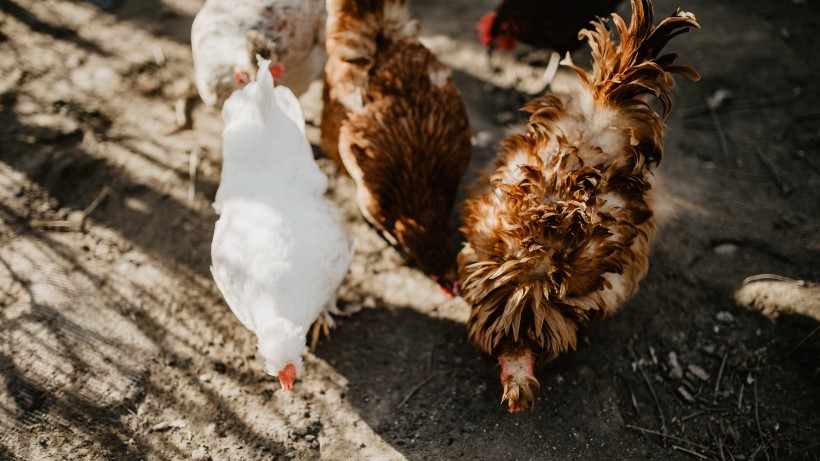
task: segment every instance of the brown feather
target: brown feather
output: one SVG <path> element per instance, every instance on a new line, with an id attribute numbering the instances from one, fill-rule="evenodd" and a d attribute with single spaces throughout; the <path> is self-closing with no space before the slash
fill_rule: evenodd
<path id="1" fill-rule="evenodd" d="M 322 118 L 322 145 L 329 156 L 344 166 L 356 182 L 358 202 L 363 215 L 378 229 L 387 234 L 426 272 L 439 278 L 448 277 L 455 264 L 455 252 L 449 241 L 448 219 L 460 180 L 466 170 L 471 153 L 470 133 L 465 105 L 446 68 L 417 40 L 418 27 L 401 0 L 329 0 L 328 5 L 327 49 L 329 57 L 326 69 L 325 106 Z"/>
<path id="2" fill-rule="evenodd" d="M 698 27 L 693 15 L 679 11 L 653 28 L 650 0 L 632 0 L 633 14 L 629 28 L 617 14 L 612 17 L 621 42 L 616 45 L 601 22 L 580 33 L 591 45 L 594 61 L 592 74 L 569 64 L 580 75 L 579 93 L 553 94 L 531 100 L 524 108 L 530 115 L 527 132 L 513 135 L 503 141 L 488 192 L 464 204 L 467 212 L 462 230 L 468 242 L 458 259 L 464 299 L 472 306 L 468 326 L 469 339 L 484 353 L 495 356 L 533 356 L 537 362 L 545 363 L 576 347 L 578 330 L 591 319 L 613 312 L 633 294 L 648 268 L 649 243 L 655 229 L 652 207 L 651 164 L 661 160 L 665 127 L 663 119 L 671 109 L 672 71 L 691 78 L 698 75 L 691 67 L 673 65 L 676 55 L 659 55 L 667 41 L 692 26 Z M 532 404 L 532 384 L 523 382 L 504 390 L 512 408 L 526 408 Z M 661 100 L 663 115 L 657 114 L 646 101 L 648 94 Z"/>

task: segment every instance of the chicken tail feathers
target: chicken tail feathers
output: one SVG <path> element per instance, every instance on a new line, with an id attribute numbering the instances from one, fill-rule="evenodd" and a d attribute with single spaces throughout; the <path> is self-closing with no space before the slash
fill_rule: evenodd
<path id="1" fill-rule="evenodd" d="M 671 74 L 675 73 L 690 80 L 700 79 L 698 72 L 692 66 L 675 64 L 678 54 L 660 54 L 670 39 L 688 31 L 690 27 L 700 27 L 694 15 L 679 9 L 657 26 L 653 26 L 653 9 L 651 0 L 631 0 L 632 8 L 631 22 L 628 27 L 622 17 L 615 13 L 611 14 L 620 42 L 616 44 L 602 21 L 592 22 L 592 28 L 579 31 L 579 38 L 586 38 L 592 50 L 593 70 L 591 74 L 572 64 L 568 56 L 563 62 L 578 73 L 598 104 L 618 108 L 642 118 L 655 128 L 644 133 L 655 139 L 641 139 L 641 133 L 636 133 L 632 144 L 645 146 L 641 150 L 650 162 L 659 162 L 662 155 L 659 132 L 663 125 L 657 114 L 648 104 L 645 97 L 651 95 L 657 98 L 663 106 L 662 120 L 668 116 L 672 108 L 670 91 L 676 84 Z"/>

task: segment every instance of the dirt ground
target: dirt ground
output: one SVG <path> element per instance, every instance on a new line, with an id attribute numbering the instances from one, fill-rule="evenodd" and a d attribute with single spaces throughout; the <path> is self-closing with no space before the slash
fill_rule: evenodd
<path id="1" fill-rule="evenodd" d="M 342 306 L 363 311 L 339 321 L 333 336 L 305 355 L 306 367 L 293 392 L 283 394 L 255 351 L 255 338 L 232 316 L 209 276 L 209 246 L 216 217 L 210 207 L 219 181 L 221 123 L 218 112 L 195 103 L 192 129 L 173 134 L 175 100 L 191 94 L 190 26 L 202 0 L 129 0 L 110 13 L 85 2 L 62 0 L 0 0 L 0 459 L 195 459 L 199 460 L 342 459 L 723 459 L 820 459 L 820 294 L 810 282 L 820 280 L 820 92 L 817 88 L 820 8 L 818 0 L 655 1 L 659 17 L 679 6 L 696 14 L 704 28 L 679 37 L 671 46 L 704 76 L 699 83 L 680 83 L 660 173 L 676 212 L 656 238 L 649 272 L 638 295 L 616 315 L 594 325 L 580 349 L 537 373 L 543 385 L 533 412 L 506 413 L 496 372 L 465 340 L 466 304 L 442 295 L 432 282 L 410 267 L 365 224 L 355 207 L 353 183 L 316 149 L 318 161 L 331 178 L 331 196 L 343 210 L 358 251 L 340 296 Z M 496 0 L 417 0 L 411 4 L 423 27 L 426 43 L 451 67 L 467 101 L 476 142 L 474 167 L 485 166 L 531 92 L 537 92 L 544 59 L 531 53 L 496 55 L 491 70 L 472 27 Z M 302 98 L 315 145 L 321 88 L 318 83 Z M 778 278 L 742 283 L 755 274 L 777 274 Z M 589 63 L 586 50 L 576 53 L 575 62 Z"/>

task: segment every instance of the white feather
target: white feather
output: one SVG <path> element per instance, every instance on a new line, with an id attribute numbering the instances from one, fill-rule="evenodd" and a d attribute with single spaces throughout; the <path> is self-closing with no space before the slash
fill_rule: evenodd
<path id="1" fill-rule="evenodd" d="M 234 70 L 251 70 L 251 57 L 248 50 L 247 37 L 249 31 L 259 32 L 276 44 L 274 61 L 283 63 L 284 67 L 281 83 L 293 89 L 297 95 L 306 91 L 310 83 L 321 75 L 326 59 L 324 41 L 326 13 L 323 0 L 207 0 L 197 14 L 192 25 L 191 40 L 196 86 L 201 97 L 206 104 L 219 107 L 232 92 L 239 87 L 233 75 Z"/>
<path id="2" fill-rule="evenodd" d="M 225 102 L 222 113 L 225 126 L 223 134 L 223 168 L 214 206 L 220 216 L 216 224 L 212 246 L 212 274 L 227 303 L 243 325 L 257 334 L 268 372 L 275 374 L 291 362 L 299 371 L 306 332 L 323 310 L 335 304 L 337 289 L 352 259 L 353 247 L 338 210 L 324 195 L 328 180 L 315 163 L 310 146 L 304 134 L 304 118 L 295 96 L 284 86 L 274 88 L 272 78 L 265 65 L 260 67 L 256 81 L 237 91 Z"/>

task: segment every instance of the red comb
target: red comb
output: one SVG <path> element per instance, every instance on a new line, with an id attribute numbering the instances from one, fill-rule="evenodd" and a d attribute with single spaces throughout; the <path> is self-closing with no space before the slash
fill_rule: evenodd
<path id="1" fill-rule="evenodd" d="M 271 65 L 269 70 L 273 78 L 276 85 L 278 85 L 281 79 L 281 77 L 284 71 L 284 64 L 280 62 Z"/>
<path id="2" fill-rule="evenodd" d="M 476 28 L 479 39 L 485 47 L 490 46 L 493 40 L 493 38 L 491 34 L 491 30 L 495 21 L 497 14 L 495 11 L 491 11 L 483 16 L 480 21 L 476 24 Z"/>

